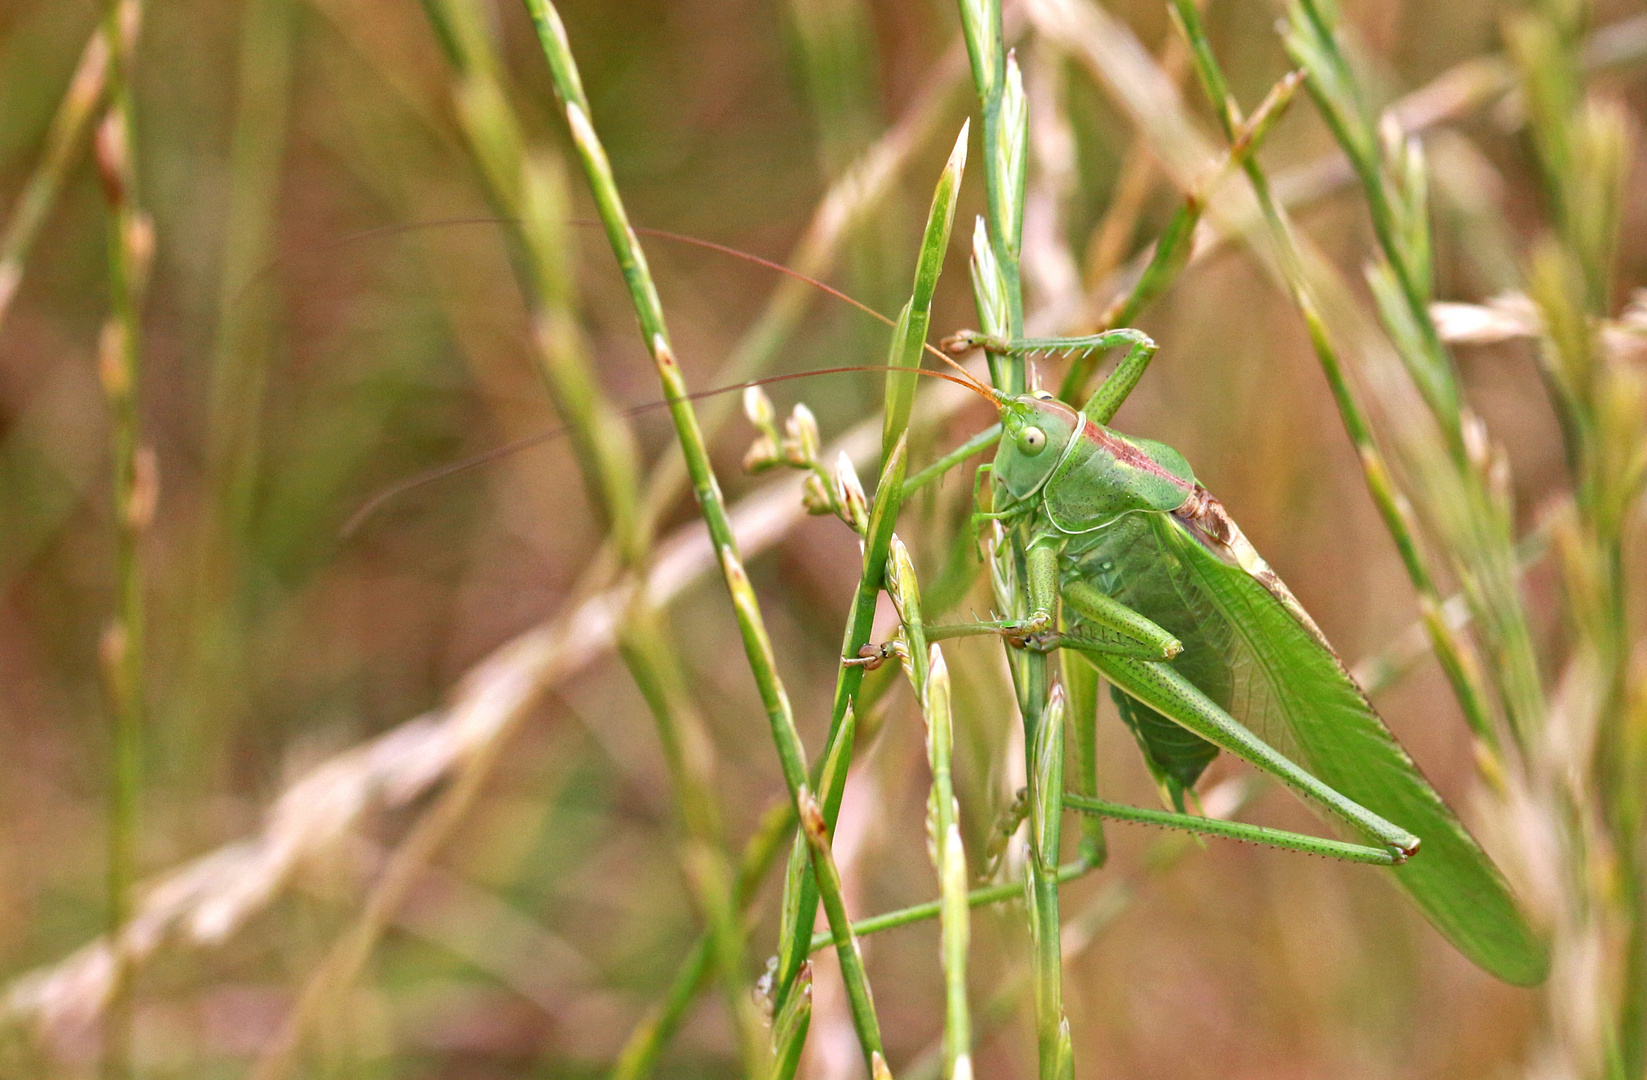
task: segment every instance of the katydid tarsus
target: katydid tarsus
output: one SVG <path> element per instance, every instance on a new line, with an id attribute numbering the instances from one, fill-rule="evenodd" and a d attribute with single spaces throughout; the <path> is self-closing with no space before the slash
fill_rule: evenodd
<path id="1" fill-rule="evenodd" d="M 1068 794 L 1066 809 L 1388 867 L 1433 924 L 1471 960 L 1507 982 L 1539 982 L 1547 960 L 1499 873 L 1386 728 L 1309 615 L 1176 451 L 1160 443 L 1127 437 L 1106 427 L 1151 363 L 1156 345 L 1138 330 L 1119 329 L 1088 337 L 1003 341 L 965 332 L 944 342 L 954 356 L 976 347 L 1003 355 L 1065 354 L 1080 357 L 1124 345 L 1127 351 L 1115 369 L 1078 410 L 1043 391 L 1006 396 L 960 370 L 970 387 L 997 407 L 1000 420 L 904 482 L 907 495 L 999 441 L 993 462 L 979 467 L 977 490 L 988 480 L 992 506 L 976 514 L 978 522 L 1029 526 L 1027 619 L 925 627 L 928 640 L 998 634 L 1016 649 L 1072 649 L 1110 681 L 1115 702 L 1172 810 L 1146 810 Z M 1221 748 L 1280 780 L 1369 843 L 1357 844 L 1187 814 L 1194 783 Z M 890 643 L 843 662 L 873 664 L 892 654 Z M 740 256 L 735 250 L 670 234 L 654 234 Z"/>

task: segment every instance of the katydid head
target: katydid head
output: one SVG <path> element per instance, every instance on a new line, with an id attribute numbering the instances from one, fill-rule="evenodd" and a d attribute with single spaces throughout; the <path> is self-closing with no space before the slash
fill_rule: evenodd
<path id="1" fill-rule="evenodd" d="M 1082 429 L 1083 419 L 1079 413 L 1047 392 L 1037 391 L 1030 394 L 995 397 L 1004 432 L 994 462 L 994 476 L 1015 500 L 1027 497 L 1042 486 L 1062 459 L 1071 442 Z"/>
<path id="2" fill-rule="evenodd" d="M 1184 458 L 1169 446 L 1149 440 L 1128 438 L 1096 422 L 1042 390 L 1030 394 L 996 398 L 1004 432 L 994 464 L 994 476 L 1015 502 L 1042 491 L 1061 519 L 1095 525 L 1134 512 L 1169 513 L 1185 505 L 1197 491 L 1194 475 Z M 1048 484 L 1061 468 L 1063 479 Z"/>

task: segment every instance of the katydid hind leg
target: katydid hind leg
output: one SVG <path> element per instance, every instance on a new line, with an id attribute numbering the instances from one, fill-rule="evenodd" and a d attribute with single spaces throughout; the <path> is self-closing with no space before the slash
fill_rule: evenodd
<path id="1" fill-rule="evenodd" d="M 1105 818 L 1187 831 L 1192 833 L 1242 841 L 1346 861 L 1386 866 L 1398 864 L 1399 859 L 1386 848 L 1376 848 L 1256 825 L 1114 803 L 1074 793 L 1066 793 L 1064 807 L 1078 812 L 1089 818 Z"/>
<path id="2" fill-rule="evenodd" d="M 1217 746 L 1280 779 L 1304 795 L 1391 850 L 1398 863 L 1418 851 L 1420 838 L 1343 795 L 1274 749 L 1233 718 L 1190 681 L 1167 664 L 1112 656 L 1097 656 L 1094 661 L 1104 675 L 1123 692 Z"/>

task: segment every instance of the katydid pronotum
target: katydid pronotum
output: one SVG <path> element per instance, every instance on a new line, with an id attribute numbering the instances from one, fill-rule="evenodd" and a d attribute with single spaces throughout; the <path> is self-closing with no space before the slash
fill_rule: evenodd
<path id="1" fill-rule="evenodd" d="M 927 640 L 982 634 L 999 635 L 1015 648 L 1072 651 L 1109 680 L 1118 710 L 1173 811 L 1129 807 L 1071 793 L 1062 800 L 1066 810 L 1178 828 L 1339 859 L 1387 866 L 1436 928 L 1477 965 L 1509 983 L 1540 982 L 1548 960 L 1499 873 L 1383 724 L 1315 623 L 1175 450 L 1157 442 L 1127 437 L 1106 426 L 1143 375 L 1157 347 L 1139 330 L 1120 329 L 1084 338 L 1001 341 L 966 332 L 944 342 L 953 355 L 978 347 L 1002 355 L 1087 354 L 1126 345 L 1122 361 L 1079 410 L 1044 392 L 1007 396 L 964 372 L 918 372 L 965 383 L 996 406 L 1001 420 L 906 481 L 906 495 L 999 441 L 994 461 L 979 468 L 974 490 L 991 480 L 991 509 L 975 514 L 980 521 L 1029 526 L 1028 619 L 925 627 Z M 1186 814 L 1186 796 L 1221 748 L 1282 781 L 1372 844 L 1350 843 Z M 497 456 L 492 452 L 398 484 L 362 508 L 354 525 L 388 496 Z M 645 230 L 653 235 L 747 258 L 741 252 L 676 234 Z M 874 665 L 893 654 L 890 642 L 844 662 Z M 808 372 L 756 380 L 692 395 L 696 397 L 824 372 Z M 828 371 L 884 370 L 872 364 Z M 794 274 L 854 304 L 834 289 Z"/>
<path id="2" fill-rule="evenodd" d="M 1027 528 L 1027 619 L 925 627 L 926 639 L 997 633 L 1017 648 L 1074 650 L 1108 679 L 1118 709 L 1175 812 L 1145 811 L 1067 794 L 1064 808 L 1125 820 L 1138 820 L 1394 868 L 1396 879 L 1440 932 L 1480 967 L 1513 984 L 1537 983 L 1546 971 L 1545 951 L 1524 920 L 1501 875 L 1384 725 L 1310 616 L 1175 450 L 1162 444 L 1121 435 L 1106 426 L 1142 376 L 1157 346 L 1138 330 L 1121 329 L 1085 338 L 1000 341 L 970 332 L 950 338 L 945 348 L 957 354 L 977 345 L 997 354 L 1084 353 L 1127 345 L 1123 360 L 1079 410 L 1042 391 L 1013 396 L 976 384 L 999 410 L 1000 423 L 911 480 L 906 492 L 999 439 L 994 462 L 980 467 L 976 491 L 987 474 L 994 498 L 976 519 Z M 1185 795 L 1221 748 L 1280 780 L 1370 842 L 1370 846 L 1205 819 L 1185 813 Z M 891 654 L 888 644 L 846 661 L 873 664 Z"/>

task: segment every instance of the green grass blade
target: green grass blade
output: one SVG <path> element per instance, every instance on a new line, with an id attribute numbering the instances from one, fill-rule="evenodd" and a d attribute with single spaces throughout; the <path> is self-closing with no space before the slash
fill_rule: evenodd
<path id="1" fill-rule="evenodd" d="M 900 368 L 916 368 L 921 365 L 929 325 L 934 294 L 952 231 L 956 199 L 963 178 L 970 125 L 968 120 L 963 125 L 935 190 L 919 253 L 911 298 L 900 316 L 890 349 L 889 366 Z M 909 422 L 917 381 L 916 376 L 889 373 L 887 380 L 885 414 L 883 425 L 883 461 L 887 458 Z"/>
<path id="2" fill-rule="evenodd" d="M 893 538 L 886 582 L 903 622 L 902 636 L 908 656 L 905 667 L 924 716 L 931 783 L 927 813 L 928 848 L 940 886 L 941 956 L 946 1001 L 944 1035 L 946 1074 L 952 1078 L 971 1075 L 972 1024 L 967 995 L 967 962 L 970 934 L 967 897 L 968 868 L 959 826 L 959 807 L 954 791 L 952 768 L 953 738 L 949 673 L 940 646 L 926 642 L 917 577 L 911 557 L 900 539 Z"/>
<path id="3" fill-rule="evenodd" d="M 643 252 L 628 218 L 606 154 L 590 119 L 588 106 L 559 13 L 549 0 L 525 0 L 552 73 L 577 152 L 606 233 L 626 283 L 646 346 L 654 361 L 704 521 L 720 557 L 725 584 L 731 596 L 744 649 L 767 715 L 783 774 L 813 852 L 814 877 L 838 938 L 850 943 L 850 930 L 829 850 L 829 829 L 811 794 L 805 754 L 756 595 L 749 581 L 678 361 L 673 353 L 661 304 Z M 842 967 L 865 1055 L 872 1059 L 880 1049 L 880 1033 L 861 963 L 854 964 L 843 943 Z"/>
<path id="4" fill-rule="evenodd" d="M 852 659 L 871 639 L 876 606 L 886 573 L 888 554 L 903 496 L 907 459 L 907 430 L 911 413 L 915 377 L 889 373 L 887 383 L 887 417 L 883 427 L 883 462 L 865 532 L 862 571 L 848 619 L 841 656 Z M 918 261 L 911 299 L 899 317 L 891 348 L 893 366 L 918 366 L 925 341 L 933 295 L 952 227 L 955 200 L 964 168 L 967 130 L 964 126 L 937 186 Z M 776 999 L 782 1008 L 806 954 L 805 944 L 817 906 L 816 882 L 809 872 L 787 881 L 783 903 L 784 922 L 779 945 L 779 964 L 774 981 Z M 859 665 L 841 665 L 823 757 L 832 758 L 843 735 L 843 722 L 862 684 L 864 671 Z M 844 772 L 836 782 L 821 775 L 817 779 L 818 800 L 826 825 L 833 830 L 844 789 Z M 905 382 L 908 396 L 899 396 Z"/>
<path id="5" fill-rule="evenodd" d="M 1067 720 L 1073 740 L 1075 756 L 1075 784 L 1078 794 L 1095 798 L 1097 794 L 1096 728 L 1099 699 L 1099 677 L 1095 668 L 1076 650 L 1067 648 L 1061 651 L 1061 681 L 1067 697 Z M 1080 849 L 1081 858 L 1095 866 L 1102 866 L 1108 853 L 1101 819 L 1095 815 L 1082 818 Z"/>

